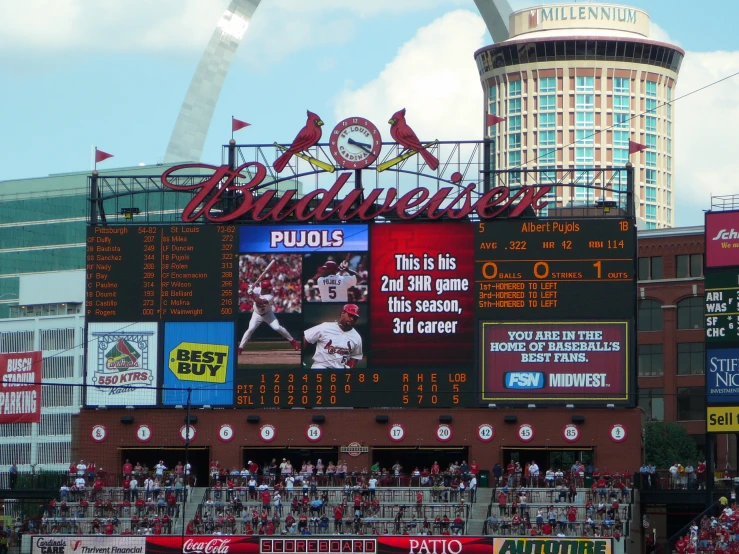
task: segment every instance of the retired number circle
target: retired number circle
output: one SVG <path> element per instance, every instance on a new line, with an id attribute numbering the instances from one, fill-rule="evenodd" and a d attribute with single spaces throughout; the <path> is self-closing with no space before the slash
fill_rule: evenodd
<path id="1" fill-rule="evenodd" d="M 220 440 L 223 442 L 229 442 L 233 439 L 235 435 L 232 426 L 229 424 L 223 424 L 219 429 L 218 435 Z"/>
<path id="2" fill-rule="evenodd" d="M 307 427 L 306 432 L 306 437 L 308 441 L 315 442 L 320 441 L 323 435 L 323 432 L 321 426 L 316 424 L 312 424 Z"/>
<path id="3" fill-rule="evenodd" d="M 529 424 L 521 424 L 518 430 L 518 437 L 520 441 L 525 442 L 530 442 L 534 437 L 535 432 L 533 427 Z"/>
<path id="4" fill-rule="evenodd" d="M 478 439 L 484 442 L 488 442 L 493 440 L 495 434 L 494 427 L 490 424 L 481 424 L 478 428 L 477 433 Z"/>
<path id="5" fill-rule="evenodd" d="M 276 437 L 276 428 L 272 425 L 268 424 L 260 427 L 260 439 L 264 442 L 272 442 Z"/>
<path id="6" fill-rule="evenodd" d="M 98 442 L 104 442 L 107 438 L 107 430 L 105 426 L 99 424 L 93 426 L 91 430 L 91 437 L 93 441 Z"/>
<path id="7" fill-rule="evenodd" d="M 449 425 L 445 424 L 440 424 L 437 428 L 435 434 L 438 441 L 446 442 L 452 439 L 453 433 L 452 429 Z"/>
<path id="8" fill-rule="evenodd" d="M 570 442 L 575 442 L 579 440 L 580 436 L 580 429 L 576 425 L 572 424 L 568 424 L 563 427 L 562 435 L 565 441 Z"/>
<path id="9" fill-rule="evenodd" d="M 182 441 L 185 442 L 189 441 L 192 442 L 196 438 L 197 432 L 195 427 L 191 424 L 192 425 L 183 425 L 180 430 L 179 434 Z M 189 430 L 189 438 L 188 435 L 188 428 Z"/>
<path id="10" fill-rule="evenodd" d="M 610 439 L 614 442 L 623 442 L 627 436 L 627 432 L 624 426 L 620 424 L 616 424 L 611 427 L 609 435 L 610 435 Z"/>
<path id="11" fill-rule="evenodd" d="M 145 424 L 138 426 L 136 433 L 136 439 L 140 442 L 144 443 L 149 441 L 152 437 L 152 432 L 149 426 Z"/>
<path id="12" fill-rule="evenodd" d="M 404 427 L 400 424 L 395 423 L 391 426 L 388 431 L 389 437 L 392 441 L 397 442 L 404 440 L 406 433 Z"/>

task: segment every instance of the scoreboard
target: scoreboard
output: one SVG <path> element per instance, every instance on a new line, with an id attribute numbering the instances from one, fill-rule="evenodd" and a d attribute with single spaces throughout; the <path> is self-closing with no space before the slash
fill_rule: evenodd
<path id="1" fill-rule="evenodd" d="M 486 221 L 256 225 L 141 225 L 89 226 L 87 240 L 87 345 L 86 404 L 113 406 L 172 406 L 185 404 L 238 407 L 469 407 L 537 401 L 550 404 L 578 401 L 582 404 L 631 403 L 635 350 L 633 343 L 636 294 L 636 241 L 633 220 L 616 217 L 604 219 L 519 219 Z"/>
<path id="2" fill-rule="evenodd" d="M 705 273 L 705 303 L 704 307 L 705 319 L 705 340 L 708 346 L 718 345 L 739 344 L 739 327 L 737 319 L 739 315 L 739 268 L 732 268 L 728 269 L 711 269 Z"/>

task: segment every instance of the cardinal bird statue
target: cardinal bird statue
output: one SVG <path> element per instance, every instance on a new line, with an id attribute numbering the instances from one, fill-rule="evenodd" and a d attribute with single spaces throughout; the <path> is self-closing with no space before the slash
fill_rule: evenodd
<path id="1" fill-rule="evenodd" d="M 321 139 L 323 122 L 317 114 L 307 111 L 307 121 L 304 127 L 298 133 L 289 148 L 275 160 L 273 166 L 276 172 L 280 174 L 294 154 L 308 149 L 318 143 Z"/>
<path id="2" fill-rule="evenodd" d="M 388 123 L 391 125 L 390 132 L 393 139 L 407 150 L 413 150 L 419 153 L 423 158 L 431 170 L 436 170 L 439 165 L 438 159 L 433 155 L 423 146 L 410 126 L 406 123 L 405 118 L 406 109 L 403 109 L 394 113 Z"/>

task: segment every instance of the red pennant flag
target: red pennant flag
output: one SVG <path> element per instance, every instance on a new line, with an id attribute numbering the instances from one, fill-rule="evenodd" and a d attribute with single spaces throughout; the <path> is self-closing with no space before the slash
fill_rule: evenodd
<path id="1" fill-rule="evenodd" d="M 237 119 L 232 116 L 232 132 L 234 132 L 251 125 L 250 123 Z"/>
<path id="2" fill-rule="evenodd" d="M 109 158 L 115 157 L 114 156 L 114 155 L 95 148 L 95 163 L 101 162 Z"/>
<path id="3" fill-rule="evenodd" d="M 629 140 L 629 155 L 636 153 L 637 153 L 643 150 L 648 149 L 648 146 L 631 140 Z"/>
<path id="4" fill-rule="evenodd" d="M 507 118 L 500 117 L 492 114 L 488 114 L 487 117 L 487 126 L 493 126 L 503 121 Z"/>

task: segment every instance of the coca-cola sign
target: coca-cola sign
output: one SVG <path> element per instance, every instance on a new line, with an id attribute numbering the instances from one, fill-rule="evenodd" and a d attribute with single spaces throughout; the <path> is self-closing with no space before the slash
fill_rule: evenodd
<path id="1" fill-rule="evenodd" d="M 199 536 L 195 537 L 189 536 L 185 537 L 173 536 L 159 536 L 157 537 L 146 537 L 146 554 L 258 554 L 260 551 L 258 538 L 243 536 L 238 537 L 234 536 Z"/>
<path id="2" fill-rule="evenodd" d="M 347 221 L 356 219 L 366 221 L 385 216 L 397 217 L 402 220 L 410 220 L 420 217 L 431 219 L 462 219 L 474 214 L 483 219 L 490 219 L 503 215 L 509 218 L 517 217 L 530 208 L 536 211 L 549 205 L 543 198 L 552 188 L 548 185 L 522 186 L 513 191 L 506 187 L 496 187 L 480 194 L 475 184 L 439 187 L 435 192 L 423 187 L 414 188 L 402 194 L 395 188 L 352 189 L 342 198 L 338 197 L 353 173 L 341 173 L 329 189 L 318 188 L 297 199 L 297 190 L 288 190 L 281 194 L 274 190 L 268 190 L 256 195 L 253 190 L 266 186 L 267 168 L 259 162 L 249 162 L 232 169 L 228 165 L 184 164 L 171 167 L 162 174 L 161 181 L 164 186 L 175 191 L 192 193 L 193 197 L 183 210 L 181 217 L 184 222 L 190 223 L 202 218 L 211 222 L 222 223 L 236 220 L 269 221 L 279 222 L 289 218 L 304 222 L 321 222 L 331 218 Z M 212 175 L 192 184 L 179 184 L 171 180 L 181 171 L 194 169 L 212 171 Z M 226 193 L 235 200 L 227 212 L 223 211 L 223 197 Z"/>

